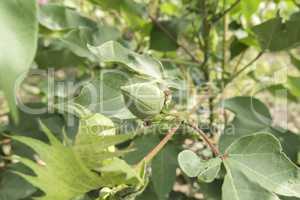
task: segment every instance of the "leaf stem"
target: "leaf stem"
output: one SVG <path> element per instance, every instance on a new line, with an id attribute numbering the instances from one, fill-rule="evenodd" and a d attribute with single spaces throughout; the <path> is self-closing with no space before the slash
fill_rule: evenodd
<path id="1" fill-rule="evenodd" d="M 235 79 L 243 72 L 249 67 L 253 64 L 263 55 L 264 51 L 262 51 L 258 53 L 258 55 L 247 64 L 243 67 L 236 73 L 233 75 L 228 83 L 233 81 Z"/>
<path id="2" fill-rule="evenodd" d="M 168 142 L 168 141 L 172 139 L 172 138 L 175 134 L 177 130 L 178 130 L 182 123 L 178 124 L 174 127 L 170 129 L 166 135 L 157 146 L 154 147 L 143 159 L 140 163 L 144 162 L 143 161 L 147 163 L 151 161 L 165 146 Z"/>
<path id="3" fill-rule="evenodd" d="M 202 130 L 195 125 L 194 124 L 186 123 L 186 125 L 187 125 L 193 129 L 197 132 L 199 133 L 202 138 L 206 143 L 212 151 L 213 152 L 215 156 L 219 156 L 220 154 L 219 149 L 213 144 L 212 143 L 210 140 Z"/>
<path id="4" fill-rule="evenodd" d="M 213 19 L 213 23 L 216 23 L 217 22 L 230 12 L 232 10 L 242 1 L 240 0 L 236 0 L 231 6 L 218 15 L 217 15 L 215 19 Z"/>

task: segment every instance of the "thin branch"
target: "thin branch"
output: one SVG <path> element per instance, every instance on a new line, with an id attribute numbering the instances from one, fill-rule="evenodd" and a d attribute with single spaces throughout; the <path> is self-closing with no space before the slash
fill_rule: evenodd
<path id="1" fill-rule="evenodd" d="M 213 23 L 215 23 L 219 21 L 221 19 L 227 14 L 235 8 L 241 1 L 242 0 L 236 0 L 229 8 L 225 10 L 221 13 L 218 14 L 214 20 L 213 18 Z"/>
<path id="2" fill-rule="evenodd" d="M 178 124 L 174 127 L 169 130 L 167 134 L 156 147 L 154 147 L 150 153 L 148 153 L 140 163 L 144 162 L 143 161 L 148 163 L 149 162 L 163 149 L 168 142 L 168 141 L 172 139 L 172 138 L 175 134 L 177 130 L 178 130 L 182 123 L 181 123 L 179 124 Z"/>
<path id="3" fill-rule="evenodd" d="M 202 138 L 210 148 L 214 154 L 215 156 L 219 156 L 220 154 L 219 149 L 213 144 L 212 143 L 210 140 L 202 130 L 195 125 L 187 123 L 187 125 L 193 129 L 197 132 L 199 133 Z"/>
<path id="4" fill-rule="evenodd" d="M 263 55 L 264 51 L 262 51 L 258 53 L 258 55 L 247 64 L 236 73 L 231 77 L 230 82 L 234 80 L 236 78 L 249 67 L 253 64 Z"/>
<path id="5" fill-rule="evenodd" d="M 199 63 L 195 62 L 188 61 L 186 60 L 173 59 L 163 58 L 158 59 L 163 62 L 173 63 L 178 64 L 188 65 L 199 66 Z"/>
<path id="6" fill-rule="evenodd" d="M 150 18 L 153 23 L 160 29 L 172 40 L 180 47 L 190 56 L 192 60 L 199 63 L 200 61 L 190 52 L 188 48 L 183 45 L 179 43 L 175 37 L 155 18 L 150 15 L 149 16 Z"/>
<path id="7" fill-rule="evenodd" d="M 237 71 L 240 65 L 241 64 L 244 57 L 246 53 L 246 51 L 243 51 L 239 57 L 237 62 L 233 69 L 233 71 L 234 75 Z"/>

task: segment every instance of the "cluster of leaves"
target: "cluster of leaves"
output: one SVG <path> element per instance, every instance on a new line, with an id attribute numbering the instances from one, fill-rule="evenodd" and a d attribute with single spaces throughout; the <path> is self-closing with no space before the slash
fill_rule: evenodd
<path id="1" fill-rule="evenodd" d="M 174 191 L 173 184 L 183 182 L 194 190 L 200 190 L 205 199 L 216 200 L 223 199 L 246 200 L 251 199 L 268 200 L 295 200 L 300 198 L 300 171 L 299 166 L 300 138 L 297 134 L 276 126 L 267 107 L 258 99 L 248 96 L 238 96 L 224 100 L 223 96 L 228 86 L 247 70 L 265 53 L 287 52 L 295 66 L 299 69 L 300 62 L 296 51 L 300 44 L 299 26 L 300 16 L 297 1 L 219 0 L 158 0 L 142 1 L 126 0 L 52 1 L 40 6 L 36 0 L 5 0 L 0 2 L 0 47 L 9 53 L 0 55 L 0 86 L 9 105 L 11 117 L 10 122 L 0 129 L 3 146 L 4 164 L 0 166 L 0 199 L 18 200 L 22 199 L 63 200 L 128 200 L 141 199 L 162 200 L 175 199 L 194 200 L 193 195 Z M 51 83 L 43 77 L 39 77 L 37 83 L 33 83 L 39 103 L 22 104 L 18 110 L 16 89 L 24 89 L 28 84 L 25 79 L 33 67 L 43 70 L 55 69 L 55 83 Z M 286 91 L 290 100 L 297 103 L 300 95 L 299 77 L 289 75 L 287 83 L 272 85 L 266 89 L 274 95 L 278 89 Z M 255 51 L 259 54 L 245 66 L 240 65 L 246 53 Z M 200 152 L 185 150 L 187 140 L 202 145 Z M 22 107 L 45 110 L 43 114 L 31 114 L 24 111 Z M 216 114 L 220 104 L 224 106 L 224 115 Z M 228 123 L 226 117 L 230 111 L 235 117 Z M 269 9 L 268 3 L 279 8 L 284 5 L 282 9 Z M 216 130 L 219 120 L 224 129 Z M 198 125 L 210 127 L 199 130 Z M 61 81 L 58 77 L 61 72 L 64 77 Z M 252 79 L 256 80 L 252 73 L 248 73 Z M 206 108 L 209 116 L 202 113 Z M 220 133 L 221 137 L 217 140 L 215 136 Z M 252 22 L 257 18 L 263 22 Z M 178 167 L 183 173 L 178 174 Z M 202 138 L 199 142 L 198 133 Z"/>

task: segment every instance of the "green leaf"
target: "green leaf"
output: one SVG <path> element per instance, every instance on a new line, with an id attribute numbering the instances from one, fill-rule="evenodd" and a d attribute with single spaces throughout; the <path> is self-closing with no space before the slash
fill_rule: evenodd
<path id="1" fill-rule="evenodd" d="M 178 156 L 178 160 L 180 168 L 181 168 L 186 175 L 193 178 L 193 177 L 197 177 L 200 174 L 201 170 L 201 159 L 193 152 L 189 150 L 184 150 L 186 151 L 182 151 Z"/>
<path id="2" fill-rule="evenodd" d="M 143 55 L 138 54 L 124 47 L 118 43 L 113 41 L 109 41 L 97 47 L 92 46 L 88 46 L 90 51 L 98 58 L 100 62 L 114 62 L 123 64 L 129 68 L 131 70 L 139 74 L 149 76 L 153 78 L 160 79 L 162 79 L 163 76 L 162 71 L 163 73 L 162 65 L 160 62 L 150 57 Z"/>
<path id="3" fill-rule="evenodd" d="M 13 136 L 13 139 L 29 146 L 37 152 L 43 164 L 38 164 L 28 159 L 20 158 L 21 161 L 35 172 L 36 176 L 32 176 L 22 173 L 17 173 L 35 186 L 41 189 L 46 194 L 38 199 L 48 200 L 52 199 L 63 200 L 70 200 L 92 190 L 103 187 L 113 187 L 123 181 L 122 184 L 132 183 L 132 176 L 133 170 L 128 171 L 129 166 L 124 169 L 125 163 L 122 164 L 121 168 L 116 168 L 115 172 L 106 173 L 105 163 L 98 167 L 105 171 L 100 175 L 90 170 L 89 167 L 94 167 L 93 163 L 85 163 L 83 156 L 87 155 L 84 151 L 84 149 L 89 152 L 88 156 L 93 156 L 94 153 L 97 154 L 100 147 L 105 148 L 124 140 L 113 136 L 99 137 L 99 140 L 93 135 L 94 143 L 96 145 L 86 147 L 84 142 L 90 139 L 89 134 L 85 134 L 88 139 L 86 139 L 81 135 L 80 145 L 69 146 L 65 146 L 58 140 L 53 135 L 45 126 L 41 126 L 49 139 L 50 145 L 32 138 L 20 136 Z M 124 179 L 112 179 L 109 174 L 112 174 L 115 173 Z M 102 161 L 108 163 L 112 163 L 115 159 L 113 154 L 110 158 Z M 80 152 L 76 147 L 81 147 Z M 89 151 L 91 147 L 94 151 Z M 140 180 L 138 176 L 134 177 Z M 98 147 L 93 149 L 95 146 Z"/>
<path id="4" fill-rule="evenodd" d="M 165 101 L 165 96 L 164 92 L 160 89 L 156 83 L 147 82 L 145 83 L 139 83 L 131 85 L 121 87 L 122 93 L 123 94 L 126 105 L 131 112 L 136 116 L 141 119 L 147 119 L 152 118 L 156 115 L 160 113 L 164 105 Z"/>
<path id="5" fill-rule="evenodd" d="M 36 176 L 30 176 L 25 174 L 17 173 L 20 175 L 32 184 L 45 192 L 45 196 L 38 198 L 44 200 L 51 200 L 55 199 L 60 200 L 69 200 L 78 196 L 82 195 L 91 190 L 96 189 L 104 185 L 104 181 L 96 174 L 90 171 L 85 165 L 82 160 L 80 160 L 71 147 L 67 147 L 58 141 L 44 126 L 44 130 L 51 144 L 49 145 L 38 140 L 27 137 L 19 136 L 14 136 L 13 139 L 25 144 L 29 146 L 37 152 L 40 158 L 45 164 L 44 166 L 36 163 L 28 159 L 22 158 L 20 159 L 24 164 L 32 169 L 36 174 Z"/>
<path id="6" fill-rule="evenodd" d="M 299 59 L 292 54 L 290 54 L 290 59 L 292 64 L 300 71 L 300 59 Z"/>
<path id="7" fill-rule="evenodd" d="M 276 98 L 278 97 L 285 98 L 289 98 L 287 99 L 294 102 L 298 102 L 298 98 L 293 95 L 287 87 L 283 84 L 274 84 L 276 85 L 272 85 L 265 88 L 268 91 Z"/>
<path id="8" fill-rule="evenodd" d="M 222 180 L 215 180 L 214 182 L 210 183 L 206 183 L 200 182 L 199 184 L 201 189 L 200 189 L 202 194 L 203 194 L 205 200 L 221 200 L 222 196 L 222 190 L 221 190 L 223 182 Z"/>
<path id="9" fill-rule="evenodd" d="M 134 136 L 127 134 L 119 135 L 115 135 L 116 130 L 112 121 L 108 118 L 102 115 L 97 113 L 98 114 L 92 114 L 86 115 L 81 117 L 79 123 L 79 128 L 77 136 L 76 135 L 74 150 L 84 162 L 86 166 L 90 169 L 97 170 L 101 166 L 101 162 L 106 159 L 123 155 L 128 151 L 117 151 L 113 146 L 126 141 L 132 138 Z"/>
<path id="10" fill-rule="evenodd" d="M 221 151 L 224 152 L 227 147 L 234 141 L 244 136 L 253 134 L 253 133 L 261 131 L 265 131 L 269 132 L 273 134 L 280 139 L 282 145 L 285 153 L 295 162 L 297 158 L 297 153 L 300 149 L 299 144 L 300 140 L 300 136 L 288 131 L 278 127 L 272 127 L 272 119 L 270 113 L 268 109 L 262 102 L 255 98 L 244 96 L 239 97 L 235 97 L 224 101 L 224 107 L 229 110 L 235 113 L 235 118 L 228 124 L 220 138 L 219 146 Z"/>
<path id="11" fill-rule="evenodd" d="M 178 150 L 177 150 L 175 145 L 169 142 L 166 147 L 152 160 L 152 176 L 149 184 L 151 188 L 148 187 L 146 191 L 147 194 L 142 194 L 140 199 L 143 199 L 144 195 L 149 196 L 157 196 L 157 200 L 166 200 L 168 196 L 172 189 L 176 179 L 176 173 L 177 163 L 176 159 Z M 155 135 L 149 135 L 145 136 L 139 137 L 134 140 L 135 147 L 137 150 L 126 155 L 125 159 L 131 164 L 135 164 L 141 161 L 160 141 L 159 137 Z M 151 194 L 153 190 L 155 194 Z"/>
<path id="12" fill-rule="evenodd" d="M 15 120 L 18 121 L 15 97 L 15 85 L 16 81 L 22 81 L 26 72 L 28 71 L 32 63 L 36 51 L 38 30 L 37 13 L 37 4 L 35 0 L 18 1 L 14 0 L 10 1 L 0 1 L 0 25 L 1 23 L 0 36 L 1 40 L 0 45 L 0 49 L 5 50 L 5 53 L 1 53 L 0 58 L 0 87 L 4 92 L 8 100 L 8 103 Z"/>
<path id="13" fill-rule="evenodd" d="M 58 40 L 55 40 L 50 43 L 50 45 L 45 46 L 40 44 L 35 58 L 35 61 L 39 68 L 43 69 L 54 68 L 76 67 L 83 65 L 84 65 L 84 60 L 81 58 L 77 56 L 69 49 L 68 49 L 64 47 L 62 42 Z"/>
<path id="14" fill-rule="evenodd" d="M 141 28 L 146 23 L 143 17 L 145 14 L 145 5 L 137 2 L 133 0 L 88 0 L 91 2 L 101 7 L 102 9 L 107 10 L 112 10 L 116 11 L 121 14 L 121 15 L 128 24 L 130 26 L 134 28 Z"/>
<path id="15" fill-rule="evenodd" d="M 230 45 L 230 59 L 233 59 L 238 56 L 249 48 L 249 46 L 245 44 L 240 41 L 235 37 L 234 38 Z"/>
<path id="16" fill-rule="evenodd" d="M 200 158 L 193 152 L 189 150 L 184 150 L 186 151 L 181 152 L 178 157 L 179 164 L 182 170 L 190 177 L 198 177 L 199 181 L 208 182 L 208 183 L 213 181 L 217 176 L 220 170 L 222 161 L 220 158 L 215 158 L 208 160 L 203 160 Z"/>
<path id="17" fill-rule="evenodd" d="M 15 174 L 7 170 L 2 173 L 0 173 L 0 186 L 1 184 L 0 193 L 0 199 L 3 200 L 18 200 L 23 199 L 30 196 L 31 195 L 35 192 L 36 192 L 36 188 L 35 188 L 30 184 L 20 177 Z M 10 170 L 14 170 L 23 171 L 28 173 L 29 170 L 24 167 L 25 166 L 19 164 L 15 164 L 8 169 Z"/>
<path id="18" fill-rule="evenodd" d="M 289 90 L 292 95 L 296 97 L 300 97 L 300 77 L 288 76 L 287 79 L 286 86 Z"/>
<path id="19" fill-rule="evenodd" d="M 95 28 L 90 28 L 84 27 L 73 30 L 66 34 L 61 40 L 66 47 L 75 54 L 80 57 L 84 57 L 88 58 L 92 61 L 96 61 L 97 60 L 95 56 L 90 52 L 86 44 L 90 44 L 96 46 L 100 45 L 110 40 L 117 40 L 121 38 L 121 34 L 118 30 L 108 26 L 104 25 L 97 25 L 97 27 Z"/>
<path id="20" fill-rule="evenodd" d="M 178 30 L 177 24 L 176 24 L 172 21 L 160 21 L 162 22 L 158 22 L 164 27 L 165 30 L 169 32 L 169 34 L 166 34 L 166 32 L 161 30 L 162 29 L 155 24 L 153 26 L 150 35 L 150 48 L 159 51 L 175 51 L 178 47 L 177 42 L 178 34 Z"/>
<path id="21" fill-rule="evenodd" d="M 51 30 L 56 31 L 61 31 L 67 29 L 82 27 L 95 27 L 98 25 L 94 21 L 88 18 L 82 16 L 77 12 L 73 9 L 59 5 L 55 4 L 47 4 L 40 7 L 39 17 L 39 21 L 41 25 Z"/>
<path id="22" fill-rule="evenodd" d="M 226 150 L 224 164 L 227 172 L 223 187 L 223 199 L 234 199 L 238 200 L 243 199 L 247 200 L 254 199 L 279 199 L 277 195 L 300 197 L 300 170 L 296 165 L 291 162 L 283 152 L 279 140 L 270 134 L 266 133 L 257 133 L 252 135 L 243 137 L 231 144 Z"/>
<path id="23" fill-rule="evenodd" d="M 125 104 L 123 96 L 120 87 L 126 85 L 129 81 L 129 75 L 120 71 L 106 71 L 97 76 L 92 80 L 83 86 L 83 88 L 78 96 L 74 98 L 74 102 L 90 109 L 94 111 L 110 117 L 121 119 L 131 119 L 135 117 L 131 113 L 127 108 Z"/>
<path id="24" fill-rule="evenodd" d="M 239 5 L 240 6 L 240 10 L 243 15 L 247 18 L 250 19 L 251 16 L 256 13 L 257 9 L 258 9 L 261 2 L 260 0 L 242 0 Z"/>
<path id="25" fill-rule="evenodd" d="M 290 49 L 296 47 L 300 44 L 300 35 L 299 26 L 296 25 L 299 24 L 300 20 L 300 13 L 295 13 L 290 19 L 285 22 L 282 22 L 282 18 L 278 17 L 269 20 L 261 24 L 254 27 L 253 30 L 257 36 L 258 39 L 263 50 L 278 51 Z"/>

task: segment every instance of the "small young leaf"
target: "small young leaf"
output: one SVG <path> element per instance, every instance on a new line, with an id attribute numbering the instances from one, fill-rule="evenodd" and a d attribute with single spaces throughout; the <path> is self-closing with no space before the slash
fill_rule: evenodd
<path id="1" fill-rule="evenodd" d="M 200 174 L 201 170 L 201 159 L 193 152 L 189 150 L 184 150 L 186 151 L 182 151 L 178 156 L 178 160 L 180 168 L 181 168 L 186 175 L 193 178 L 193 177 L 197 177 Z"/>
<path id="2" fill-rule="evenodd" d="M 138 83 L 133 85 L 125 86 L 121 87 L 122 93 L 123 94 L 126 105 L 131 112 L 136 116 L 141 119 L 144 119 L 151 118 L 160 113 L 164 105 L 165 100 L 165 96 L 163 91 L 158 87 L 156 83 Z"/>
<path id="3" fill-rule="evenodd" d="M 222 160 L 219 158 L 213 158 L 207 161 L 202 161 L 202 165 L 201 163 L 202 168 L 199 175 L 198 176 L 199 181 L 201 181 L 209 183 L 215 180 L 221 168 L 221 166 Z"/>
<path id="4" fill-rule="evenodd" d="M 190 177 L 198 177 L 199 181 L 208 182 L 208 183 L 213 181 L 216 177 L 220 170 L 221 165 L 222 161 L 220 158 L 214 158 L 207 161 L 203 160 L 199 157 L 193 152 L 189 150 L 185 150 L 178 155 L 178 158 L 179 164 L 184 173 L 188 175 Z"/>

